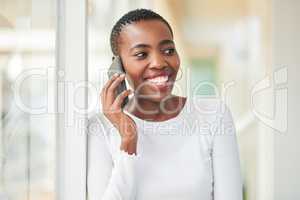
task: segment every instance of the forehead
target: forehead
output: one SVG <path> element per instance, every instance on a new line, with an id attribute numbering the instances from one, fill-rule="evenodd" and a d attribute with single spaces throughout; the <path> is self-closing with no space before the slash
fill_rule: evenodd
<path id="1" fill-rule="evenodd" d="M 159 20 L 141 20 L 141 21 L 126 25 L 122 30 L 120 36 L 120 41 L 123 45 L 130 46 L 141 43 L 148 44 L 158 43 L 162 40 L 163 40 L 167 39 L 172 40 L 172 35 L 167 25 L 163 22 Z"/>

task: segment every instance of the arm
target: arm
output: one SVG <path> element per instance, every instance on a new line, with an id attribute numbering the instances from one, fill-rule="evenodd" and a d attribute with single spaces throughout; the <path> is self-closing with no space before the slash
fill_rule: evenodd
<path id="1" fill-rule="evenodd" d="M 213 141 L 213 150 L 212 154 L 213 158 L 214 187 L 214 200 L 242 200 L 242 183 L 240 167 L 239 155 L 237 142 L 236 133 L 234 125 L 231 114 L 228 108 L 223 104 L 224 112 L 222 112 L 218 121 L 220 129 L 219 131 L 215 133 Z"/>
<path id="2" fill-rule="evenodd" d="M 135 181 L 135 172 L 134 168 L 137 157 L 135 154 L 130 155 L 122 146 L 129 146 L 127 145 L 123 145 L 121 146 L 118 158 L 116 159 L 116 163 L 113 162 L 109 148 L 108 143 L 105 136 L 105 130 L 102 125 L 99 125 L 99 121 L 95 120 L 91 120 L 89 124 L 88 135 L 88 178 L 87 182 L 88 186 L 88 194 L 89 200 L 129 200 L 134 199 Z"/>

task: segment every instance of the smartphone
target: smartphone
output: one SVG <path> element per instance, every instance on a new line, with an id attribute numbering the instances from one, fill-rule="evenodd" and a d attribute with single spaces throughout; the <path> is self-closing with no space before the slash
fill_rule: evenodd
<path id="1" fill-rule="evenodd" d="M 109 79 L 116 73 L 121 74 L 125 73 L 125 71 L 122 62 L 121 58 L 118 56 L 114 56 L 113 59 L 113 61 L 108 70 L 107 73 Z M 127 90 L 126 85 L 125 78 L 119 85 L 116 89 L 116 95 L 118 95 L 124 91 L 125 90 Z M 121 108 L 125 108 L 123 107 L 128 103 L 129 99 L 127 95 L 126 97 L 122 103 L 121 106 Z"/>

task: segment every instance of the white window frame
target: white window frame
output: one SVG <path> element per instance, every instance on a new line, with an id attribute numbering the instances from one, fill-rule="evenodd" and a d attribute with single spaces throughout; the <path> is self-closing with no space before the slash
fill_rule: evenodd
<path id="1" fill-rule="evenodd" d="M 56 163 L 56 200 L 86 200 L 86 178 L 87 142 L 87 138 L 85 132 L 85 128 L 87 124 L 87 114 L 84 112 L 76 112 L 73 106 L 75 102 L 75 95 L 76 97 L 76 107 L 86 111 L 87 109 L 87 82 L 88 78 L 87 51 L 87 0 L 57 0 L 57 21 L 56 54 L 56 85 L 56 109 L 58 113 L 56 116 L 56 133 L 57 138 Z M 76 96 L 73 92 L 77 89 Z"/>

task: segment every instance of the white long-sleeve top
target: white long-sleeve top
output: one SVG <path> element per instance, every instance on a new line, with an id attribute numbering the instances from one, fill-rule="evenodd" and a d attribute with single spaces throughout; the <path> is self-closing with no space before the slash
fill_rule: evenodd
<path id="1" fill-rule="evenodd" d="M 137 154 L 130 155 L 124 151 L 120 150 L 121 138 L 117 130 L 104 115 L 98 114 L 90 118 L 88 129 L 88 194 L 89 200 L 213 200 L 242 200 L 242 184 L 240 168 L 238 148 L 234 124 L 229 110 L 220 100 L 201 99 L 197 97 L 188 97 L 183 109 L 175 118 L 160 122 L 154 122 L 143 120 L 125 111 L 124 112 L 132 117 L 136 124 L 138 132 Z"/>

